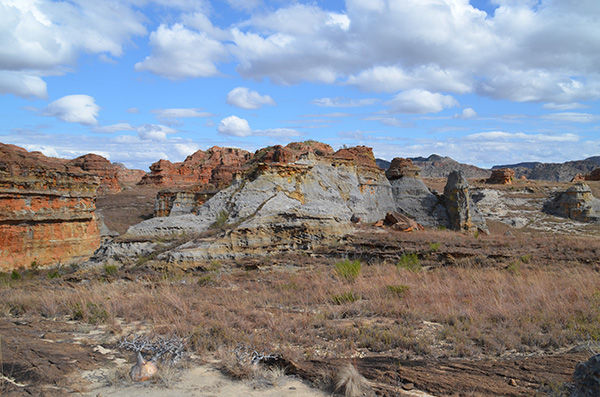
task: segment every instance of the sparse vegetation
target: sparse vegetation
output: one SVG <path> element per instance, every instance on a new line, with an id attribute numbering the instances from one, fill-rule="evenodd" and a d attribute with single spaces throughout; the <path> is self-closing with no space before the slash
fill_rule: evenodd
<path id="1" fill-rule="evenodd" d="M 415 272 L 421 271 L 422 268 L 417 253 L 404 253 L 400 258 L 396 265 L 397 269 L 403 269 Z"/>
<path id="2" fill-rule="evenodd" d="M 362 264 L 359 259 L 355 260 L 344 259 L 344 260 L 335 263 L 336 272 L 338 276 L 348 281 L 352 282 L 356 280 L 360 273 L 362 268 Z"/>

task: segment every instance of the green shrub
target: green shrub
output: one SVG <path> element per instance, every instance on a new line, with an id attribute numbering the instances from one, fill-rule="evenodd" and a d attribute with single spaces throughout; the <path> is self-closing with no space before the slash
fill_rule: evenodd
<path id="1" fill-rule="evenodd" d="M 403 269 L 415 272 L 421 271 L 422 269 L 417 253 L 406 253 L 401 256 L 396 266 L 399 269 Z"/>
<path id="2" fill-rule="evenodd" d="M 531 254 L 526 254 L 520 257 L 521 262 L 525 263 L 526 264 L 530 263 L 531 259 Z"/>
<path id="3" fill-rule="evenodd" d="M 229 212 L 225 210 L 222 210 L 217 214 L 215 222 L 209 227 L 213 229 L 218 229 L 223 228 L 226 226 L 228 218 L 229 218 Z"/>
<path id="4" fill-rule="evenodd" d="M 19 280 L 21 279 L 21 275 L 16 269 L 12 270 L 12 271 L 10 276 L 11 280 Z"/>
<path id="5" fill-rule="evenodd" d="M 399 297 L 403 297 L 408 290 L 410 288 L 406 285 L 405 285 L 399 284 L 401 285 L 389 285 L 385 288 L 391 293 Z"/>
<path id="6" fill-rule="evenodd" d="M 430 252 L 437 252 L 439 249 L 441 244 L 439 243 L 431 243 L 429 244 Z"/>
<path id="7" fill-rule="evenodd" d="M 350 261 L 348 258 L 342 261 L 335 264 L 336 272 L 339 276 L 351 282 L 355 280 L 359 275 L 362 267 L 362 263 L 358 260 Z"/>
<path id="8" fill-rule="evenodd" d="M 104 272 L 108 275 L 114 275 L 118 271 L 118 267 L 116 265 L 106 264 L 105 264 L 103 268 Z"/>
<path id="9" fill-rule="evenodd" d="M 352 292 L 350 291 L 348 292 L 347 292 L 332 296 L 332 301 L 334 304 L 341 305 L 345 303 L 355 302 L 356 301 L 360 299 L 360 297 Z"/>

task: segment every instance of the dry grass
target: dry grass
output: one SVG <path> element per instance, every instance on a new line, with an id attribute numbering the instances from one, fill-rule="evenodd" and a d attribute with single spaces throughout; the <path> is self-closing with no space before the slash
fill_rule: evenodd
<path id="1" fill-rule="evenodd" d="M 271 259 L 278 266 L 265 266 L 259 271 L 245 271 L 242 263 L 224 263 L 217 267 L 209 264 L 187 272 L 156 271 L 151 268 L 120 268 L 108 280 L 103 269 L 84 270 L 50 279 L 43 274 L 12 281 L 0 287 L 0 311 L 3 315 L 42 316 L 49 318 L 69 318 L 94 325 L 104 323 L 116 334 L 121 333 L 118 318 L 127 323 L 138 322 L 152 333 L 186 335 L 194 352 L 202 354 L 232 349 L 240 343 L 264 352 L 279 353 L 292 360 L 316 358 L 349 357 L 367 352 L 389 352 L 401 356 L 437 356 L 470 357 L 552 351 L 591 339 L 600 339 L 600 279 L 596 270 L 597 264 L 574 256 L 570 261 L 543 262 L 539 259 L 560 251 L 567 243 L 572 248 L 562 256 L 586 250 L 598 254 L 598 244 L 566 242 L 553 246 L 532 239 L 526 243 L 542 248 L 530 249 L 527 258 L 523 246 L 507 245 L 501 240 L 479 239 L 477 243 L 495 252 L 500 247 L 507 256 L 496 260 L 480 254 L 448 261 L 447 254 L 452 247 L 469 247 L 476 239 L 448 232 L 436 232 L 407 243 L 430 265 L 416 272 L 389 261 L 366 265 L 351 279 L 341 277 L 335 267 L 336 259 L 292 257 Z M 440 243 L 438 251 L 431 252 L 430 243 Z M 212 275 L 211 282 L 205 282 L 207 275 Z"/>

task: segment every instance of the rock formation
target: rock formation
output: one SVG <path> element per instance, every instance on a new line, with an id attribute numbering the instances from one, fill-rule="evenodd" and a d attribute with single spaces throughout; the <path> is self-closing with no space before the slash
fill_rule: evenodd
<path id="1" fill-rule="evenodd" d="M 572 377 L 574 389 L 570 395 L 572 397 L 587 397 L 598 396 L 600 393 L 600 354 L 595 354 L 585 362 L 579 362 L 576 367 Z"/>
<path id="2" fill-rule="evenodd" d="M 71 160 L 66 163 L 69 167 L 76 167 L 86 172 L 100 177 L 100 186 L 97 193 L 100 194 L 119 193 L 125 185 L 132 185 L 138 183 L 145 174 L 145 172 L 138 170 L 129 170 L 122 164 L 117 163 L 113 164 L 107 159 L 101 156 L 94 154 L 87 154 Z"/>
<path id="3" fill-rule="evenodd" d="M 600 181 L 600 168 L 597 168 L 592 171 L 589 174 L 585 175 L 584 179 L 587 181 Z"/>
<path id="4" fill-rule="evenodd" d="M 426 177 L 447 178 L 451 171 L 459 170 L 463 172 L 467 178 L 488 178 L 491 174 L 490 170 L 480 168 L 472 165 L 460 163 L 449 157 L 444 157 L 433 154 L 426 158 L 420 157 L 411 158 L 412 162 L 421 169 L 420 177 Z"/>
<path id="5" fill-rule="evenodd" d="M 40 266 L 71 262 L 87 258 L 100 244 L 100 234 L 95 212 L 96 191 L 99 185 L 99 178 L 71 165 L 67 160 L 49 158 L 38 152 L 28 152 L 24 149 L 11 145 L 0 144 L 0 268 L 4 271 L 30 265 L 34 262 Z"/>
<path id="6" fill-rule="evenodd" d="M 444 189 L 444 199 L 449 221 L 450 228 L 454 230 L 465 231 L 469 231 L 480 230 L 487 233 L 487 227 L 484 220 L 469 195 L 469 188 L 467 179 L 462 171 L 454 171 L 449 174 L 447 183 Z"/>
<path id="7" fill-rule="evenodd" d="M 238 173 L 251 158 L 251 154 L 245 150 L 230 148 L 223 148 L 215 146 L 205 151 L 200 150 L 189 156 L 182 163 L 172 163 L 167 160 L 159 160 L 150 166 L 150 174 L 145 175 L 139 183 L 143 185 L 151 185 L 161 187 L 176 187 L 180 188 L 201 185 L 207 190 L 226 188 L 232 181 L 234 174 Z"/>
<path id="8" fill-rule="evenodd" d="M 225 227 L 225 231 L 217 238 L 208 238 L 192 240 L 162 255 L 161 259 L 179 262 L 261 255 L 267 252 L 308 250 L 338 241 L 353 230 L 351 218 L 360 218 L 365 222 L 376 222 L 394 209 L 390 185 L 380 169 L 376 167 L 371 150 L 366 147 L 353 150 L 344 149 L 330 156 L 318 156 L 312 151 L 293 163 L 259 163 L 243 178 L 235 179 L 230 187 L 220 191 L 199 208 L 196 215 L 190 214 L 150 219 L 130 228 L 125 237 L 136 239 L 136 245 L 130 247 L 124 242 L 104 246 L 98 255 L 129 256 L 152 249 L 152 243 L 138 243 L 145 237 L 177 235 L 195 235 L 216 227 Z"/>
<path id="9" fill-rule="evenodd" d="M 218 191 L 223 188 L 228 187 L 235 175 L 245 173 L 249 175 L 255 172 L 259 165 L 267 163 L 292 163 L 296 161 L 302 156 L 312 153 L 318 157 L 329 156 L 333 155 L 333 150 L 329 145 L 313 141 L 294 142 L 284 146 L 279 145 L 267 147 L 256 151 L 252 157 L 244 156 L 245 160 L 235 166 L 223 167 L 218 166 L 214 169 L 217 175 L 221 175 L 220 182 L 211 181 L 207 182 L 205 178 L 201 178 L 191 185 L 181 185 L 161 191 L 157 196 L 155 208 L 155 216 L 181 215 L 188 213 L 194 214 L 198 208 Z M 202 165 L 206 168 L 214 165 L 214 161 L 208 161 Z M 218 153 L 220 148 L 212 148 L 206 153 Z M 228 170 L 226 177 L 223 177 L 223 168 Z M 187 159 L 201 156 L 198 152 Z M 234 163 L 228 160 L 229 165 Z M 146 179 L 152 178 L 151 174 Z M 228 150 L 239 150 L 237 149 L 224 149 Z"/>
<path id="10" fill-rule="evenodd" d="M 515 177 L 515 171 L 509 168 L 503 168 L 497 169 L 492 170 L 492 174 L 486 181 L 487 184 L 489 184 L 512 185 Z"/>
<path id="11" fill-rule="evenodd" d="M 417 222 L 425 226 L 433 227 L 442 226 L 448 227 L 448 219 L 446 209 L 444 205 L 442 197 L 429 190 L 419 176 L 419 168 L 413 164 L 410 159 L 396 158 L 392 162 L 390 168 L 386 171 L 386 175 L 390 181 L 392 188 L 392 194 L 394 198 L 396 210 L 397 211 L 413 219 Z"/>
<path id="12" fill-rule="evenodd" d="M 594 197 L 589 186 L 581 181 L 574 184 L 574 185 L 558 195 L 544 205 L 544 212 L 554 215 L 582 222 L 600 223 L 600 200 Z"/>

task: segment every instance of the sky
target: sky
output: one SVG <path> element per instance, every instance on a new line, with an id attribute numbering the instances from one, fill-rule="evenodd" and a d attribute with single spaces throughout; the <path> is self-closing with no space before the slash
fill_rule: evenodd
<path id="1" fill-rule="evenodd" d="M 90 152 L 144 171 L 156 160 L 183 161 L 187 155 L 216 146 L 235 147 L 253 151 L 266 146 L 308 140 L 324 141 L 334 148 L 359 145 L 371 146 L 376 157 L 388 159 L 436 154 L 483 167 L 527 161 L 562 162 L 600 155 L 600 0 L 177 0 L 0 0 L 0 141 L 56 157 L 73 158 Z"/>

